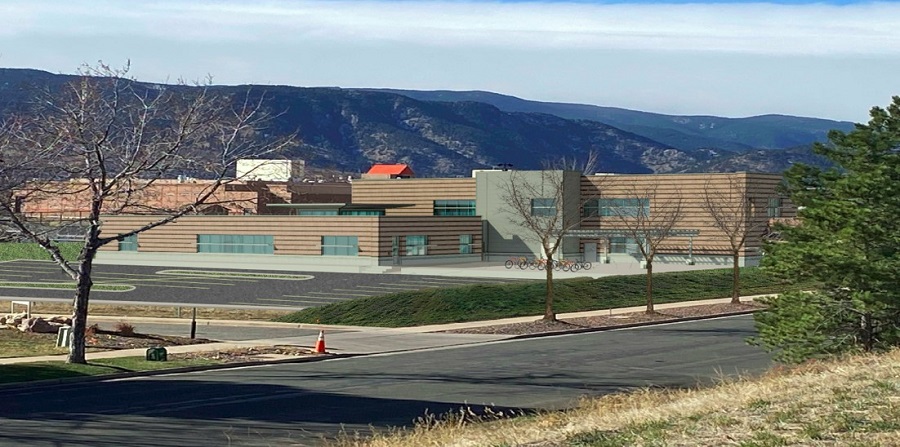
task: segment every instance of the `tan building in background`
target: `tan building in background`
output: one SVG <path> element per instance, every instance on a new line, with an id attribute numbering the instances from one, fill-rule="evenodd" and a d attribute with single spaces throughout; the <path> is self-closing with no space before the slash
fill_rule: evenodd
<path id="1" fill-rule="evenodd" d="M 511 171 L 491 170 L 476 172 L 472 178 L 366 178 L 349 183 L 235 182 L 224 187 L 200 214 L 185 216 L 174 222 L 128 238 L 117 245 L 104 247 L 104 254 L 118 251 L 133 256 L 143 253 L 195 254 L 206 258 L 251 255 L 321 259 L 325 257 L 336 263 L 374 266 L 447 263 L 471 261 L 503 261 L 510 256 L 541 257 L 539 244 L 526 236 L 520 222 L 506 209 L 500 186 L 510 176 L 521 179 L 539 179 L 541 171 Z M 652 215 L 662 212 L 677 198 L 683 211 L 674 235 L 666 239 L 658 251 L 656 263 L 731 264 L 728 236 L 716 226 L 702 204 L 709 191 L 748 204 L 747 240 L 740 254 L 741 265 L 756 265 L 772 219 L 794 219 L 797 209 L 778 193 L 780 175 L 747 173 L 638 175 L 582 175 L 575 171 L 564 171 L 565 204 L 542 204 L 564 214 L 566 222 L 578 222 L 555 257 L 607 263 L 638 263 L 642 260 L 635 250 L 638 241 L 621 230 L 622 220 L 614 218 L 613 212 L 639 208 Z M 171 180 L 161 183 L 135 215 L 104 215 L 103 235 L 126 233 L 156 219 L 148 209 L 177 205 L 181 200 L 196 197 L 204 182 Z M 70 209 L 77 200 L 29 200 L 22 211 L 33 216 L 48 212 L 76 217 L 78 211 Z"/>

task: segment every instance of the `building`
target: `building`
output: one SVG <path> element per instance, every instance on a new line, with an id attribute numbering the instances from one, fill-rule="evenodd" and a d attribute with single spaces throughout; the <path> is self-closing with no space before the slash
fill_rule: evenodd
<path id="1" fill-rule="evenodd" d="M 305 173 L 305 162 L 302 160 L 283 160 L 261 159 L 242 159 L 237 161 L 236 168 L 236 178 L 242 181 L 288 182 L 298 181 L 304 177 Z"/>
<path id="2" fill-rule="evenodd" d="M 634 233 L 626 232 L 630 217 L 662 215 L 677 202 L 682 214 L 661 247 L 655 263 L 695 263 L 731 265 L 731 252 L 727 235 L 714 225 L 702 202 L 708 191 L 746 205 L 747 241 L 739 254 L 741 265 L 756 265 L 770 220 L 795 217 L 796 209 L 776 191 L 781 179 L 779 175 L 746 173 L 638 175 L 583 175 L 576 171 L 477 171 L 472 178 L 434 178 L 368 177 L 353 182 L 350 200 L 330 203 L 287 201 L 266 204 L 257 215 L 231 216 L 207 215 L 184 216 L 176 221 L 129 238 L 118 245 L 103 247 L 104 255 L 133 256 L 154 253 L 182 259 L 186 264 L 200 259 L 226 262 L 230 258 L 245 261 L 247 254 L 260 255 L 259 264 L 278 261 L 292 265 L 331 263 L 367 267 L 448 263 L 485 260 L 502 261 L 511 256 L 541 256 L 540 244 L 523 227 L 520 216 L 510 212 L 504 193 L 511 186 L 528 192 L 532 215 L 549 216 L 556 212 L 568 229 L 557 258 L 584 259 L 593 262 L 640 263 Z M 153 220 L 154 216 L 142 215 L 104 216 L 103 234 L 121 234 Z M 556 183 L 548 182 L 548 174 L 555 175 Z M 651 224 L 646 231 L 655 231 Z"/>
<path id="3" fill-rule="evenodd" d="M 367 173 L 363 174 L 361 178 L 376 179 L 387 179 L 410 178 L 415 177 L 414 173 L 408 165 L 404 164 L 374 164 Z"/>
<path id="4" fill-rule="evenodd" d="M 198 214 L 222 215 L 275 214 L 287 212 L 269 206 L 275 204 L 321 202 L 345 202 L 351 199 L 351 184 L 342 182 L 302 183 L 275 181 L 239 181 L 233 180 L 219 187 L 200 209 Z M 64 182 L 42 183 L 41 187 L 25 188 L 15 192 L 17 211 L 29 219 L 44 220 L 66 220 L 82 218 L 88 214 L 91 192 L 83 179 Z M 180 177 L 176 179 L 162 179 L 112 198 L 106 205 L 106 209 L 122 209 L 123 213 L 145 214 L 179 209 L 196 201 L 198 197 L 214 185 L 214 181 Z"/>

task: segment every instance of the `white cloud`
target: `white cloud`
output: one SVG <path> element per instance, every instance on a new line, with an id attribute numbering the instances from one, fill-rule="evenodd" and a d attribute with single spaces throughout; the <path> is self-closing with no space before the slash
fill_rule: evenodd
<path id="1" fill-rule="evenodd" d="M 70 73 L 83 63 L 101 60 L 118 66 L 131 58 L 135 77 L 153 83 L 179 78 L 200 79 L 210 72 L 219 83 L 237 83 L 473 90 L 489 90 L 536 100 L 589 103 L 676 114 L 712 114 L 729 116 L 780 113 L 863 121 L 870 106 L 886 104 L 900 87 L 900 3 L 872 3 L 841 6 L 818 4 L 796 5 L 750 4 L 617 4 L 457 1 L 368 0 L 186 1 L 45 0 L 0 3 L 0 66 L 33 68 Z"/>
<path id="2" fill-rule="evenodd" d="M 189 41 L 303 41 L 309 39 L 336 41 L 352 40 L 406 42 L 429 45 L 529 48 L 574 48 L 746 52 L 766 54 L 900 54 L 900 3 L 872 3 L 840 6 L 819 4 L 795 5 L 755 4 L 658 4 L 508 3 L 441 1 L 377 1 L 185 2 L 181 1 L 131 2 L 74 0 L 50 2 L 32 2 L 0 8 L 0 34 L 103 35 L 128 35 Z"/>

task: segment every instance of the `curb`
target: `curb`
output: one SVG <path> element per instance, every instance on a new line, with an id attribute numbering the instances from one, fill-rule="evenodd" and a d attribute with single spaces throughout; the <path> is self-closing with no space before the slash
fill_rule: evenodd
<path id="1" fill-rule="evenodd" d="M 530 334 L 515 335 L 508 338 L 508 340 L 519 340 L 564 335 L 607 331 L 649 326 L 673 323 L 696 321 L 752 314 L 764 309 L 750 310 L 709 315 L 675 318 L 670 320 L 642 322 L 592 328 L 586 328 L 567 330 L 543 332 Z"/>

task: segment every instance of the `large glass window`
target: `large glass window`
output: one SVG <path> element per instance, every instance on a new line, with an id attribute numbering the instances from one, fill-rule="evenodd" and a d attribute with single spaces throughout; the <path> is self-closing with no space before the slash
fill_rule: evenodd
<path id="1" fill-rule="evenodd" d="M 556 200 L 552 198 L 536 198 L 531 200 L 531 216 L 553 216 L 557 214 L 556 204 Z"/>
<path id="2" fill-rule="evenodd" d="M 358 256 L 359 251 L 358 244 L 358 236 L 322 236 L 321 247 L 321 254 L 331 256 Z"/>
<path id="3" fill-rule="evenodd" d="M 583 213 L 585 217 L 597 216 L 610 217 L 608 216 L 626 217 L 649 216 L 650 208 L 650 200 L 647 198 L 611 198 L 607 199 L 593 199 L 589 200 L 584 204 Z"/>
<path id="4" fill-rule="evenodd" d="M 427 254 L 427 236 L 423 235 L 407 235 L 406 238 L 406 256 L 423 256 Z"/>
<path id="5" fill-rule="evenodd" d="M 436 216 L 476 216 L 475 200 L 435 200 L 433 204 L 434 212 L 432 213 Z"/>
<path id="6" fill-rule="evenodd" d="M 133 235 L 125 237 L 122 241 L 119 241 L 118 246 L 118 251 L 138 251 L 138 238 L 137 234 L 133 234 Z"/>
<path id="7" fill-rule="evenodd" d="M 301 216 L 333 216 L 338 215 L 338 210 L 334 209 L 325 210 L 305 209 L 296 209 L 294 214 Z"/>
<path id="8" fill-rule="evenodd" d="M 341 210 L 339 214 L 341 215 L 358 216 L 381 216 L 385 215 L 384 210 Z"/>
<path id="9" fill-rule="evenodd" d="M 609 253 L 630 254 L 635 254 L 639 253 L 638 242 L 634 238 L 618 237 L 612 237 L 609 239 L 610 247 Z"/>
<path id="10" fill-rule="evenodd" d="M 460 254 L 471 254 L 473 251 L 472 247 L 473 243 L 473 237 L 471 234 L 459 235 L 459 250 Z"/>
<path id="11" fill-rule="evenodd" d="M 274 254 L 274 237 L 270 235 L 238 235 L 216 234 L 201 234 L 197 236 L 197 249 L 198 253 L 228 253 L 251 254 Z"/>
<path id="12" fill-rule="evenodd" d="M 767 216 L 771 218 L 780 217 L 782 216 L 782 198 L 769 198 L 767 206 Z"/>

